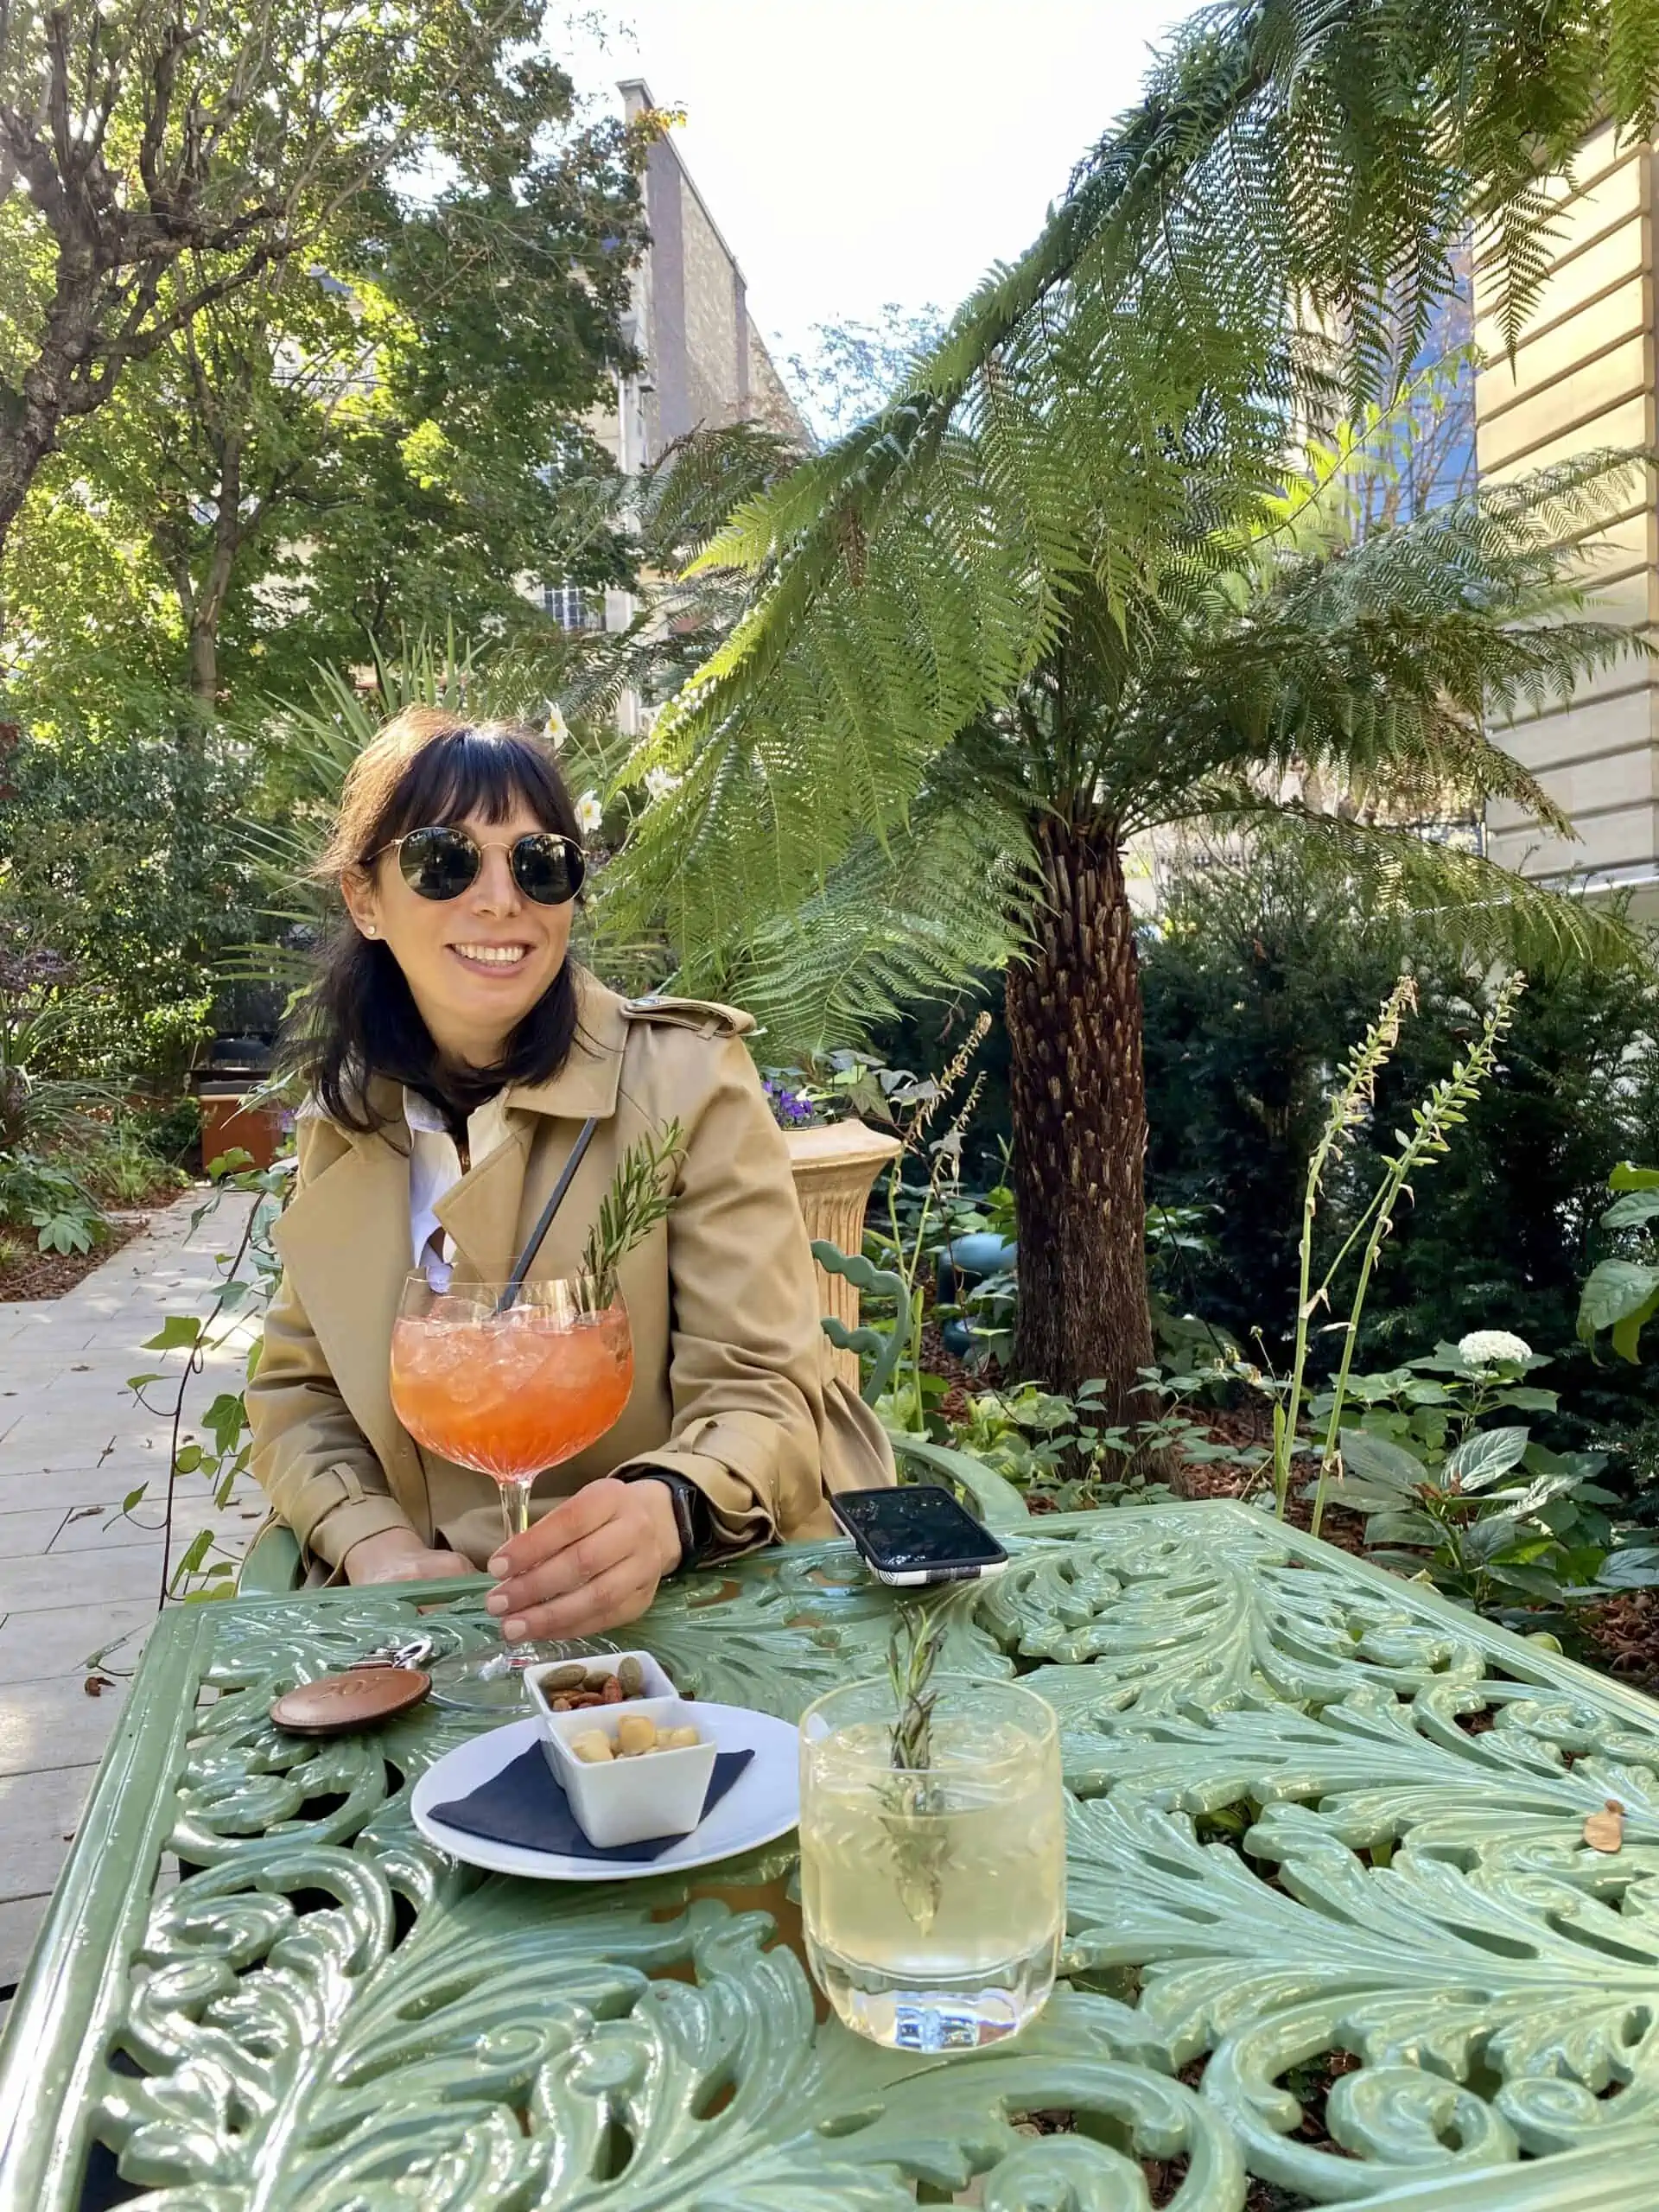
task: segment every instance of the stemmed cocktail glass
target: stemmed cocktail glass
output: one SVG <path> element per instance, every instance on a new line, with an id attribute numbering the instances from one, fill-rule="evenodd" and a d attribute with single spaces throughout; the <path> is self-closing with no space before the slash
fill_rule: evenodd
<path id="1" fill-rule="evenodd" d="M 531 1489 L 537 1475 L 586 1450 L 613 1426 L 626 1403 L 632 1380 L 632 1345 L 627 1313 L 619 1296 L 600 1308 L 586 1277 L 525 1282 L 505 1307 L 502 1284 L 465 1284 L 439 1293 L 417 1272 L 406 1281 L 392 1335 L 391 1375 L 392 1402 L 400 1421 L 422 1446 L 459 1465 L 488 1474 L 500 1485 L 506 1538 L 528 1528 Z M 526 1641 L 493 1653 L 448 1658 L 433 1669 L 434 1696 L 446 1703 L 476 1710 L 514 1712 L 524 1703 L 523 1669 L 569 1653 Z"/>

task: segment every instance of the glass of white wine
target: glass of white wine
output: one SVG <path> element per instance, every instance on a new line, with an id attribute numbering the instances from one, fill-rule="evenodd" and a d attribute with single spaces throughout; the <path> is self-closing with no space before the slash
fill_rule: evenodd
<path id="1" fill-rule="evenodd" d="M 814 1703 L 802 1718 L 800 1840 L 804 1927 L 810 1967 L 840 2018 L 851 2029 L 887 2047 L 934 2052 L 979 2048 L 1015 2033 L 1040 2011 L 1052 1988 L 1065 1922 L 1065 1812 L 1057 1725 L 1053 1711 L 1039 1695 L 1011 1683 L 947 1675 L 937 1678 L 925 1766 L 893 1764 L 898 1700 L 886 1679 L 845 1684 Z"/>

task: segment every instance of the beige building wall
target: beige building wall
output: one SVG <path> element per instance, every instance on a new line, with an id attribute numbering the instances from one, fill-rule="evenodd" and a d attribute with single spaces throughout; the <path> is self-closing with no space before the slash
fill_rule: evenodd
<path id="1" fill-rule="evenodd" d="M 1653 143 L 1618 144 L 1610 127 L 1586 142 L 1572 178 L 1555 186 L 1562 220 L 1548 280 L 1512 358 L 1478 278 L 1476 338 L 1487 363 L 1477 378 L 1478 450 L 1482 481 L 1493 482 L 1595 449 L 1659 446 L 1659 323 L 1656 320 L 1656 176 L 1659 151 Z M 1533 876 L 1579 872 L 1591 888 L 1659 886 L 1659 664 L 1630 655 L 1585 683 L 1571 701 L 1521 715 L 1493 730 L 1573 817 L 1578 842 L 1545 836 L 1514 806 L 1493 804 L 1487 817 L 1491 857 Z M 1659 636 L 1659 509 L 1652 474 L 1643 472 L 1609 525 L 1586 544 L 1580 572 L 1595 595 L 1589 613 Z"/>

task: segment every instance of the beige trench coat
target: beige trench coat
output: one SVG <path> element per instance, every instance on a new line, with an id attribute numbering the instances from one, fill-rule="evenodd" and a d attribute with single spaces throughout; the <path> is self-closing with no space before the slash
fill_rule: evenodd
<path id="1" fill-rule="evenodd" d="M 620 1421 L 596 1446 L 537 1480 L 531 1510 L 537 1515 L 591 1479 L 645 1463 L 683 1471 L 709 1497 L 722 1545 L 736 1551 L 772 1540 L 833 1534 L 825 1491 L 894 1482 L 892 1449 L 869 1408 L 830 1375 L 817 1282 L 787 1156 L 741 1036 L 753 1026 L 747 1014 L 694 1001 L 626 1002 L 578 969 L 580 1028 L 569 1061 L 554 1080 L 506 1093 L 508 1139 L 461 1179 L 436 1208 L 457 1249 L 455 1281 L 505 1280 L 589 1115 L 600 1126 L 533 1267 L 536 1277 L 573 1274 L 603 1194 L 629 1145 L 677 1117 L 687 1141 L 674 1211 L 623 1262 L 619 1276 L 635 1338 L 635 1382 Z M 310 1555 L 337 1568 L 350 1546 L 382 1530 L 405 1528 L 482 1564 L 499 1542 L 502 1522 L 494 1483 L 419 1448 L 395 1416 L 389 1389 L 390 1339 L 400 1293 L 411 1268 L 408 1136 L 398 1091 L 386 1084 L 377 1095 L 397 1116 L 381 1134 L 354 1135 L 315 1111 L 301 1116 L 296 1190 L 275 1232 L 284 1272 L 267 1317 L 263 1355 L 247 1393 L 254 1474 Z"/>

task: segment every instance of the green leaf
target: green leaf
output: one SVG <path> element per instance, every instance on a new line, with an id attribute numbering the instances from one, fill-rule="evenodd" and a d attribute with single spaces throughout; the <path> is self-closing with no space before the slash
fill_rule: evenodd
<path id="1" fill-rule="evenodd" d="M 141 1484 L 124 1496 L 121 1509 L 123 1515 L 130 1514 L 147 1495 L 148 1484 Z"/>
<path id="2" fill-rule="evenodd" d="M 1629 1192 L 1659 1190 L 1659 1169 L 1637 1166 L 1626 1160 L 1616 1166 L 1608 1178 L 1608 1188 L 1615 1192 Z"/>
<path id="3" fill-rule="evenodd" d="M 1638 1312 L 1659 1288 L 1659 1269 L 1622 1259 L 1608 1259 L 1600 1262 L 1587 1279 L 1581 1297 L 1577 1333 L 1582 1341 L 1590 1342 L 1598 1332 Z"/>
<path id="4" fill-rule="evenodd" d="M 202 1462 L 202 1449 L 199 1443 L 192 1441 L 181 1445 L 176 1453 L 175 1464 L 180 1473 L 190 1473 L 198 1471 Z"/>
<path id="5" fill-rule="evenodd" d="M 196 1316 L 175 1314 L 168 1317 L 159 1334 L 143 1342 L 143 1349 L 162 1351 L 187 1348 L 194 1349 L 200 1341 L 201 1324 Z"/>
<path id="6" fill-rule="evenodd" d="M 1618 1199 L 1600 1215 L 1600 1225 L 1611 1229 L 1641 1227 L 1659 1214 L 1659 1189 L 1650 1189 L 1629 1194 Z"/>
<path id="7" fill-rule="evenodd" d="M 1654 1293 L 1631 1313 L 1625 1316 L 1614 1325 L 1611 1332 L 1610 1339 L 1616 1354 L 1632 1364 L 1640 1363 L 1639 1340 L 1642 1329 L 1659 1307 L 1659 1283 L 1656 1283 Z"/>
<path id="8" fill-rule="evenodd" d="M 1633 1546 L 1609 1552 L 1595 1578 L 1602 1587 L 1621 1590 L 1659 1586 L 1659 1546 Z"/>
<path id="9" fill-rule="evenodd" d="M 1465 1492 L 1486 1489 L 1520 1462 L 1527 1448 L 1530 1432 L 1525 1427 L 1507 1427 L 1478 1432 L 1467 1437 L 1446 1459 L 1441 1478 L 1448 1488 L 1454 1483 Z"/>
<path id="10" fill-rule="evenodd" d="M 174 1570 L 169 1587 L 175 1595 L 183 1582 L 200 1569 L 213 1541 L 213 1533 L 211 1529 L 202 1529 L 196 1535 L 181 1555 Z"/>
<path id="11" fill-rule="evenodd" d="M 1427 1480 L 1427 1471 L 1422 1462 L 1400 1445 L 1357 1427 L 1341 1431 L 1339 1440 L 1345 1471 L 1397 1499 L 1412 1493 Z"/>
<path id="12" fill-rule="evenodd" d="M 221 1454 L 232 1449 L 246 1424 L 245 1400 L 240 1393 L 219 1394 L 211 1402 L 202 1417 L 203 1424 L 213 1435 L 218 1450 Z"/>

